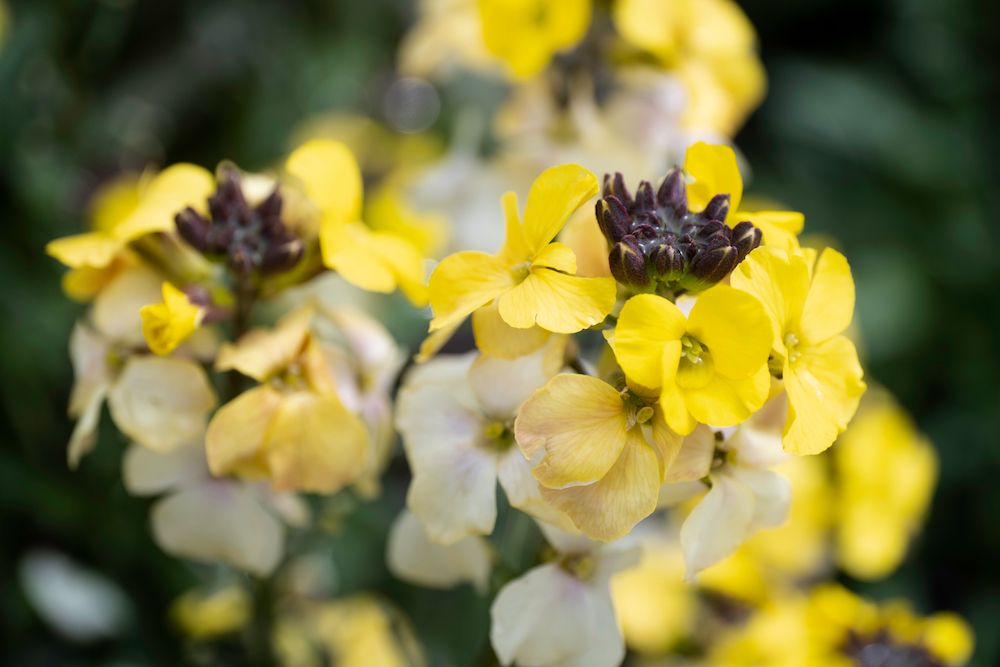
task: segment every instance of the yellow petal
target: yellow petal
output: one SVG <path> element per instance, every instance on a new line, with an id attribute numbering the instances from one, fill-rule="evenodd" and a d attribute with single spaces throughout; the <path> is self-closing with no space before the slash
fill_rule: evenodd
<path id="1" fill-rule="evenodd" d="M 554 239 L 572 214 L 585 202 L 596 194 L 598 189 L 597 178 L 589 171 L 578 165 L 566 164 L 547 169 L 534 181 L 529 192 L 525 210 L 523 227 L 528 247 L 533 253 L 537 254 Z"/>
<path id="2" fill-rule="evenodd" d="M 752 295 L 725 285 L 718 285 L 700 295 L 690 313 L 687 324 L 688 333 L 708 348 L 717 373 L 730 378 L 739 379 L 745 378 L 755 373 L 766 364 L 773 340 L 772 324 L 760 302 Z"/>
<path id="3" fill-rule="evenodd" d="M 627 425 L 625 407 L 619 394 L 614 388 L 599 379 L 584 375 L 562 374 L 553 378 L 522 405 L 515 423 L 515 437 L 524 456 L 534 463 L 533 474 L 542 486 L 558 488 L 576 484 L 588 484 L 600 479 L 611 469 L 625 445 Z"/>
<path id="4" fill-rule="evenodd" d="M 549 331 L 537 326 L 526 329 L 518 329 L 506 324 L 500 316 L 496 299 L 494 302 L 475 311 L 472 317 L 473 331 L 477 348 L 486 356 L 509 360 L 519 358 L 532 353 L 542 347 L 552 335 Z"/>
<path id="5" fill-rule="evenodd" d="M 254 479 L 268 476 L 268 470 L 264 449 L 268 431 L 281 403 L 282 395 L 267 385 L 261 385 L 244 392 L 220 408 L 213 417 L 207 428 L 205 439 L 206 452 L 209 468 L 214 476 L 233 474 Z"/>
<path id="6" fill-rule="evenodd" d="M 569 275 L 548 269 L 543 268 L 532 270 L 523 282 L 504 293 L 499 299 L 499 314 L 507 324 L 517 328 L 529 328 L 535 325 L 556 333 L 575 333 L 603 321 L 614 305 L 616 294 L 616 284 L 613 278 L 587 278 Z"/>
<path id="7" fill-rule="evenodd" d="M 421 344 L 418 353 L 414 358 L 417 364 L 421 364 L 427 362 L 436 355 L 441 348 L 445 346 L 462 324 L 462 320 L 457 320 L 446 327 L 435 330 L 428 335 Z"/>
<path id="8" fill-rule="evenodd" d="M 782 441 L 785 450 L 798 455 L 816 454 L 827 449 L 845 428 L 856 410 L 860 398 L 867 387 L 862 380 L 863 373 L 853 343 L 845 337 L 837 336 L 816 346 L 799 348 L 800 357 L 793 363 L 786 363 L 783 377 L 789 403 L 789 410 Z"/>
<path id="9" fill-rule="evenodd" d="M 308 392 L 297 392 L 282 397 L 281 405 L 268 433 L 266 452 L 274 487 L 279 490 L 296 490 L 323 493 L 332 493 L 356 480 L 363 471 L 368 453 L 369 440 L 367 431 L 362 421 L 344 407 L 336 395 L 329 394 L 319 395 Z"/>
<path id="10" fill-rule="evenodd" d="M 226 343 L 219 352 L 215 366 L 217 371 L 236 370 L 243 374 L 263 382 L 289 366 L 302 351 L 306 343 L 314 310 L 309 306 L 303 306 L 287 314 L 280 319 L 273 329 L 253 329 L 234 343 Z"/>
<path id="11" fill-rule="evenodd" d="M 434 314 L 430 327 L 431 331 L 449 327 L 459 323 L 479 308 L 485 305 L 515 284 L 510 268 L 495 256 L 475 251 L 462 251 L 444 258 L 430 276 L 429 287 L 430 304 Z"/>
<path id="12" fill-rule="evenodd" d="M 804 216 L 801 212 L 785 211 L 748 211 L 740 210 L 730 218 L 730 222 L 736 223 L 746 220 L 751 222 L 762 231 L 763 245 L 792 251 L 798 247 L 797 237 L 802 231 L 804 227 Z"/>
<path id="13" fill-rule="evenodd" d="M 655 511 L 661 480 L 658 459 L 652 448 L 643 440 L 640 429 L 632 429 L 628 434 L 620 455 L 610 470 L 596 483 L 562 489 L 541 488 L 542 495 L 557 508 L 568 515 L 580 531 L 590 538 L 603 541 L 611 541 L 627 535 L 637 523 Z"/>
<path id="14" fill-rule="evenodd" d="M 923 643 L 933 655 L 952 667 L 966 664 L 973 652 L 975 641 L 972 629 L 966 621 L 956 614 L 948 612 L 940 612 L 932 615 L 926 619 L 923 629 Z"/>
<path id="15" fill-rule="evenodd" d="M 309 141 L 295 149 L 289 156 L 285 165 L 287 172 L 301 181 L 307 195 L 323 213 L 337 221 L 352 222 L 360 218 L 363 193 L 362 176 L 356 160 L 348 147 L 340 142 L 323 139 Z"/>
<path id="16" fill-rule="evenodd" d="M 205 311 L 190 302 L 186 294 L 168 282 L 164 282 L 162 287 L 163 303 L 151 304 L 140 309 L 144 337 L 151 351 L 160 356 L 167 356 L 197 330 Z"/>
<path id="17" fill-rule="evenodd" d="M 70 298 L 79 302 L 86 302 L 92 299 L 113 280 L 124 267 L 124 262 L 118 261 L 113 261 L 105 267 L 99 267 L 84 265 L 69 271 L 62 277 L 62 287 L 65 294 Z"/>
<path id="18" fill-rule="evenodd" d="M 775 347 L 783 356 L 785 352 L 783 340 L 786 333 L 797 329 L 803 306 L 809 286 L 809 272 L 807 263 L 803 258 L 775 248 L 763 247 L 754 250 L 737 267 L 731 275 L 730 280 L 733 287 L 754 295 L 764 307 L 771 320 Z"/>
<path id="19" fill-rule="evenodd" d="M 734 150 L 728 146 L 698 142 L 688 148 L 685 156 L 684 171 L 694 180 L 687 185 L 688 206 L 693 211 L 701 211 L 715 195 L 727 193 L 730 197 L 730 212 L 738 210 L 742 197 L 743 185 Z"/>
<path id="20" fill-rule="evenodd" d="M 531 253 L 520 218 L 518 210 L 518 198 L 516 192 L 508 191 L 502 196 L 501 201 L 505 218 L 505 241 L 499 257 L 510 266 L 531 260 Z"/>
<path id="21" fill-rule="evenodd" d="M 483 42 L 489 52 L 502 60 L 515 78 L 526 78 L 535 75 L 545 67 L 556 52 L 574 45 L 583 37 L 590 23 L 591 5 L 590 0 L 478 0 L 478 6 Z"/>
<path id="22" fill-rule="evenodd" d="M 208 170 L 193 164 L 180 163 L 169 167 L 155 176 L 143 190 L 140 201 L 133 212 L 112 230 L 113 237 L 125 242 L 130 242 L 148 234 L 160 232 L 172 232 L 175 228 L 175 215 L 189 206 L 199 211 L 205 211 L 207 199 L 216 189 L 216 181 Z"/>
<path id="23" fill-rule="evenodd" d="M 853 280 L 848 262 L 842 254 L 831 248 L 826 248 L 821 254 L 814 269 L 812 282 L 802 311 L 801 322 L 799 330 L 805 341 L 819 343 L 843 332 L 849 325 L 853 316 L 855 296 Z"/>
<path id="24" fill-rule="evenodd" d="M 681 389 L 687 408 L 694 419 L 701 423 L 717 426 L 733 426 L 745 420 L 762 407 L 767 398 L 770 385 L 770 375 L 766 366 L 760 367 L 757 373 L 747 378 L 733 379 L 716 374 L 706 386 L 695 389 Z"/>
<path id="25" fill-rule="evenodd" d="M 141 200 L 142 193 L 148 181 L 150 175 L 144 174 L 125 173 L 117 176 L 101 186 L 90 202 L 89 211 L 92 230 L 99 232 L 109 232 L 123 221 L 129 217 Z"/>
<path id="26" fill-rule="evenodd" d="M 675 461 L 682 447 L 683 437 L 676 433 L 667 425 L 662 409 L 657 404 L 652 421 L 648 441 L 655 449 L 660 460 L 661 476 Z"/>
<path id="27" fill-rule="evenodd" d="M 48 243 L 46 247 L 46 252 L 64 265 L 75 269 L 85 267 L 101 268 L 109 266 L 117 254 L 125 246 L 122 241 L 107 234 L 96 232 L 90 232 L 56 239 Z"/>
<path id="28" fill-rule="evenodd" d="M 663 380 L 664 362 L 676 369 L 680 353 L 680 339 L 685 332 L 686 322 L 684 315 L 673 303 L 657 295 L 641 294 L 630 298 L 622 308 L 615 330 L 613 346 L 616 359 L 629 380 L 651 389 L 659 388 Z"/>
<path id="29" fill-rule="evenodd" d="M 539 252 L 532 263 L 532 267 L 544 267 L 570 274 L 575 274 L 577 268 L 576 257 L 572 250 L 567 246 L 561 243 L 550 243 Z"/>

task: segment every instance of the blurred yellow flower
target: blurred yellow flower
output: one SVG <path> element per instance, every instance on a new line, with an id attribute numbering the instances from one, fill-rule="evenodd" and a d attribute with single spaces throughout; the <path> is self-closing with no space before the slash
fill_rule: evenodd
<path id="1" fill-rule="evenodd" d="M 306 305 L 286 315 L 270 330 L 258 329 L 250 331 L 234 344 L 227 344 L 220 350 L 216 363 L 217 371 L 235 370 L 258 381 L 259 385 L 241 394 L 219 409 L 208 426 L 206 444 L 209 466 L 214 475 L 234 474 L 252 479 L 267 478 L 277 490 L 297 490 L 330 493 L 358 480 L 364 472 L 369 453 L 369 435 L 361 419 L 345 407 L 338 392 L 336 352 L 311 333 L 310 326 L 315 311 Z"/>
<path id="2" fill-rule="evenodd" d="M 937 476 L 937 459 L 932 444 L 917 432 L 908 415 L 886 394 L 879 392 L 864 399 L 857 415 L 832 450 L 838 480 L 836 550 L 837 563 L 854 577 L 868 580 L 883 578 L 892 572 L 902 560 L 911 536 L 919 527 L 930 503 Z"/>
<path id="3" fill-rule="evenodd" d="M 195 332 L 200 325 L 205 313 L 204 309 L 192 303 L 184 292 L 168 282 L 164 282 L 162 288 L 163 302 L 144 306 L 140 310 L 143 326 L 143 335 L 151 351 L 160 356 L 168 355 Z"/>
<path id="4" fill-rule="evenodd" d="M 731 283 L 734 287 L 757 297 L 766 308 L 773 330 L 773 363 L 780 368 L 789 406 L 782 443 L 787 451 L 801 455 L 818 453 L 828 448 L 852 418 L 866 386 L 862 379 L 863 372 L 853 343 L 842 334 L 851 322 L 854 306 L 854 285 L 847 259 L 837 251 L 826 248 L 813 268 L 805 256 L 774 248 L 762 247 L 753 251 L 732 273 Z"/>
<path id="5" fill-rule="evenodd" d="M 576 277 L 576 257 L 567 246 L 552 241 L 574 211 L 597 192 L 597 180 L 590 172 L 576 165 L 562 165 L 546 170 L 536 179 L 529 193 L 522 224 L 517 209 L 517 196 L 511 192 L 504 195 L 503 204 L 506 217 L 506 242 L 498 255 L 474 251 L 462 251 L 446 257 L 436 268 L 430 277 L 430 301 L 434 314 L 429 330 L 443 337 L 455 330 L 467 317 L 495 300 L 499 317 L 493 324 L 527 331 L 536 326 L 554 333 L 574 333 L 601 322 L 614 305 L 616 290 L 614 279 Z M 537 345 L 544 343 L 545 336 L 537 338 Z"/>
<path id="6" fill-rule="evenodd" d="M 610 541 L 626 535 L 637 523 L 655 510 L 665 468 L 674 460 L 681 446 L 680 438 L 668 428 L 658 407 L 646 405 L 636 397 L 626 397 L 610 385 L 594 377 L 572 374 L 562 374 L 554 377 L 521 406 L 515 425 L 515 437 L 523 455 L 533 464 L 532 473 L 541 486 L 542 496 L 570 517 L 576 527 L 593 540 Z"/>
<path id="7" fill-rule="evenodd" d="M 743 183 L 734 151 L 728 146 L 698 142 L 688 148 L 685 157 L 684 170 L 690 179 L 687 188 L 688 207 L 693 211 L 701 211 L 717 194 L 728 194 L 730 204 L 725 222 L 732 227 L 742 221 L 749 221 L 762 230 L 763 244 L 791 250 L 798 248 L 797 235 L 803 230 L 804 218 L 802 213 L 790 211 L 748 211 L 739 209 L 743 199 Z"/>
<path id="8" fill-rule="evenodd" d="M 643 294 L 632 297 L 622 309 L 611 342 L 615 355 L 631 386 L 641 393 L 659 394 L 659 404 L 669 427 L 681 435 L 687 435 L 700 423 L 716 426 L 732 426 L 746 419 L 764 404 L 770 387 L 767 359 L 772 343 L 771 326 L 763 307 L 757 299 L 724 285 L 719 285 L 699 295 L 688 317 L 674 304 L 657 295 Z"/>
<path id="9" fill-rule="evenodd" d="M 392 232 L 374 230 L 361 221 L 363 190 L 362 175 L 353 154 L 344 144 L 332 140 L 314 139 L 293 150 L 285 164 L 286 171 L 300 182 L 307 196 L 319 211 L 321 217 L 319 237 L 324 265 L 338 272 L 348 282 L 368 291 L 390 293 L 398 287 L 416 305 L 426 304 L 425 270 L 423 257 L 410 241 Z"/>
<path id="10" fill-rule="evenodd" d="M 570 49 L 582 39 L 590 25 L 592 9 L 590 0 L 478 0 L 483 39 L 487 49 L 504 62 L 510 74 L 519 79 L 528 78 L 540 72 L 558 52 Z"/>
<path id="11" fill-rule="evenodd" d="M 250 617 L 252 608 L 250 597 L 245 589 L 232 585 L 212 592 L 192 590 L 185 593 L 173 602 L 170 609 L 170 617 L 186 636 L 199 640 L 211 639 L 238 631 L 246 624 Z"/>

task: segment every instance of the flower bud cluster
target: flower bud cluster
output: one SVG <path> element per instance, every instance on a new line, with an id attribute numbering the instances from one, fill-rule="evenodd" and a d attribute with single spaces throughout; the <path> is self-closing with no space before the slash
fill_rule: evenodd
<path id="1" fill-rule="evenodd" d="M 731 228 L 725 222 L 730 206 L 729 194 L 716 194 L 700 212 L 689 212 L 683 172 L 675 167 L 669 171 L 656 192 L 649 181 L 641 181 L 634 197 L 626 188 L 622 174 L 605 175 L 601 199 L 596 204 L 596 215 L 601 231 L 610 244 L 609 264 L 611 272 L 618 282 L 640 291 L 654 291 L 661 285 L 671 291 L 701 291 L 722 280 L 752 250 L 761 244 L 762 232 L 746 220 Z"/>
<path id="2" fill-rule="evenodd" d="M 243 193 L 239 172 L 231 166 L 223 166 L 221 170 L 217 191 L 208 199 L 209 218 L 205 217 L 189 206 L 176 215 L 175 220 L 178 232 L 185 241 L 204 254 L 223 258 L 231 270 L 240 275 L 246 275 L 256 271 L 263 273 L 274 273 L 289 270 L 302 258 L 303 243 L 289 231 L 282 222 L 282 197 L 277 187 L 256 206 L 250 206 Z"/>

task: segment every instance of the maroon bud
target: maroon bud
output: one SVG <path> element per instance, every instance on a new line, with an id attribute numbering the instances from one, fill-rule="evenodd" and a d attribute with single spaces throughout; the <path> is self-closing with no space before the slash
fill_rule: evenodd
<path id="1" fill-rule="evenodd" d="M 614 176 L 612 184 L 613 186 L 613 194 L 618 197 L 627 208 L 630 209 L 634 206 L 634 201 L 625 184 L 623 175 L 619 172 L 616 172 Z"/>
<path id="2" fill-rule="evenodd" d="M 728 244 L 731 240 L 731 229 L 723 223 L 716 220 L 711 220 L 701 224 L 693 235 L 696 241 L 706 244 L 713 238 L 720 237 Z"/>
<path id="3" fill-rule="evenodd" d="M 709 202 L 700 214 L 700 217 L 706 220 L 711 220 L 724 221 L 729 211 L 730 205 L 730 198 L 728 194 L 716 194 Z"/>
<path id="4" fill-rule="evenodd" d="M 600 207 L 599 219 L 602 231 L 611 244 L 616 243 L 629 233 L 632 223 L 632 219 L 622 201 L 613 195 L 609 195 L 605 199 L 597 203 Z"/>
<path id="5" fill-rule="evenodd" d="M 228 262 L 229 267 L 237 274 L 245 275 L 250 273 L 254 268 L 255 263 L 253 254 L 247 246 L 241 244 L 233 246 L 229 249 Z"/>
<path id="6" fill-rule="evenodd" d="M 677 217 L 683 216 L 687 211 L 687 201 L 686 190 L 682 170 L 677 167 L 673 167 L 668 173 L 661 184 L 657 192 L 657 202 L 660 207 L 671 209 Z"/>
<path id="7" fill-rule="evenodd" d="M 748 221 L 744 221 L 737 224 L 732 231 L 732 242 L 739 252 L 739 259 L 741 260 L 754 249 L 761 245 L 762 239 L 762 234 L 761 230 Z"/>
<path id="8" fill-rule="evenodd" d="M 303 243 L 299 240 L 293 238 L 283 243 L 273 243 L 267 246 L 263 253 L 261 261 L 261 270 L 266 273 L 275 273 L 288 270 L 295 266 L 303 255 Z"/>
<path id="9" fill-rule="evenodd" d="M 175 216 L 175 223 L 178 233 L 187 243 L 200 252 L 205 252 L 208 247 L 208 238 L 210 226 L 209 221 L 204 218 L 191 207 L 187 207 Z"/>
<path id="10" fill-rule="evenodd" d="M 720 245 L 699 251 L 691 263 L 690 273 L 704 284 L 709 285 L 717 283 L 729 274 L 739 261 L 737 248 L 730 245 Z"/>
<path id="11" fill-rule="evenodd" d="M 651 184 L 647 181 L 641 181 L 637 190 L 635 200 L 635 205 L 638 210 L 643 211 L 653 211 L 656 206 L 654 191 Z"/>
<path id="12" fill-rule="evenodd" d="M 663 280 L 668 281 L 673 281 L 679 278 L 684 273 L 685 267 L 685 259 L 683 253 L 674 245 L 668 242 L 663 242 L 652 250 L 650 254 L 650 260 L 654 267 L 657 275 Z"/>
<path id="13" fill-rule="evenodd" d="M 618 282 L 628 285 L 643 287 L 649 284 L 649 277 L 646 270 L 644 255 L 635 237 L 627 235 L 613 247 L 609 255 L 609 266 L 612 274 Z"/>

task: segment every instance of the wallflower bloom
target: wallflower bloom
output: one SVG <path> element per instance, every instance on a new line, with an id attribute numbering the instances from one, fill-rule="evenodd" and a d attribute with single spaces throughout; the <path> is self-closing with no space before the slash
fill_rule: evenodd
<path id="1" fill-rule="evenodd" d="M 837 475 L 836 526 L 837 549 L 836 556 L 839 565 L 853 576 L 862 579 L 880 579 L 891 573 L 903 559 L 911 535 L 917 530 L 930 503 L 937 476 L 937 459 L 932 444 L 917 432 L 908 415 L 888 396 L 880 393 L 865 398 L 857 415 L 832 451 Z"/>
<path id="2" fill-rule="evenodd" d="M 321 216 L 319 235 L 323 261 L 327 267 L 336 271 L 348 282 L 368 291 L 390 293 L 398 287 L 417 306 L 426 303 L 425 271 L 423 258 L 413 244 L 395 233 L 373 230 L 361 221 L 363 186 L 361 172 L 353 155 L 343 143 L 319 138 L 305 143 L 290 154 L 285 165 L 286 171 L 301 182 L 306 194 Z"/>
<path id="3" fill-rule="evenodd" d="M 513 506 L 551 521 L 566 523 L 566 518 L 542 499 L 527 462 L 513 442 L 513 421 L 523 401 L 562 368 L 565 340 L 556 339 L 534 354 L 510 361 L 469 354 L 458 357 L 439 357 L 411 371 L 399 395 L 396 419 L 413 476 L 407 496 L 407 506 L 420 519 L 431 541 L 451 544 L 471 534 L 491 534 L 496 518 L 496 482 L 500 483 Z"/>
<path id="4" fill-rule="evenodd" d="M 587 278 L 576 276 L 576 257 L 566 245 L 551 242 L 575 210 L 597 192 L 597 180 L 590 172 L 576 165 L 562 165 L 544 171 L 531 186 L 522 224 L 518 216 L 516 194 L 504 194 L 503 203 L 506 216 L 506 242 L 498 255 L 472 251 L 458 252 L 443 259 L 430 277 L 430 300 L 434 315 L 430 328 L 431 332 L 451 332 L 467 317 L 495 300 L 500 320 L 508 327 L 524 330 L 537 326 L 554 333 L 574 333 L 601 322 L 614 305 L 616 290 L 614 280 L 609 278 Z"/>
<path id="5" fill-rule="evenodd" d="M 395 520 L 389 532 L 386 559 L 389 570 L 400 579 L 426 587 L 445 589 L 464 583 L 472 584 L 481 594 L 487 591 L 493 564 L 493 552 L 487 539 L 477 534 L 468 535 L 452 543 L 444 544 L 431 540 L 418 517 L 405 508 Z"/>
<path id="6" fill-rule="evenodd" d="M 763 232 L 763 244 L 791 250 L 798 248 L 797 235 L 803 230 L 804 218 L 803 213 L 788 211 L 748 211 L 740 209 L 743 197 L 743 183 L 734 151 L 728 146 L 698 142 L 688 148 L 685 157 L 684 170 L 691 180 L 687 185 L 687 197 L 690 210 L 701 210 L 717 194 L 729 194 L 728 213 L 724 221 L 731 226 L 745 220 L 752 223 Z"/>
<path id="7" fill-rule="evenodd" d="M 233 633 L 244 627 L 251 617 L 252 611 L 252 603 L 249 595 L 244 589 L 237 586 L 229 586 L 213 591 L 189 590 L 173 602 L 170 609 L 170 616 L 173 621 L 185 635 L 196 640 L 208 640 Z"/>
<path id="8" fill-rule="evenodd" d="M 491 607 L 491 642 L 502 665 L 514 664 L 535 667 L 615 667 L 621 663 L 625 654 L 624 640 L 615 617 L 609 582 L 615 573 L 634 564 L 638 556 L 637 551 L 620 545 L 600 545 L 580 536 L 567 534 L 544 524 L 539 525 L 556 554 L 554 560 L 535 567 L 501 588 Z"/>
<path id="9" fill-rule="evenodd" d="M 216 364 L 218 370 L 235 370 L 258 381 L 259 385 L 241 394 L 218 410 L 210 423 L 205 437 L 209 467 L 215 475 L 233 474 L 250 479 L 268 478 L 276 489 L 331 493 L 358 480 L 364 472 L 370 453 L 370 436 L 363 421 L 344 405 L 338 390 L 348 372 L 341 364 L 342 352 L 319 339 L 310 328 L 315 313 L 312 307 L 305 306 L 285 315 L 272 330 L 257 329 L 251 331 L 234 344 L 227 344 L 219 353 Z"/>
<path id="10" fill-rule="evenodd" d="M 478 0 L 482 29 L 482 37 L 487 49 L 506 64 L 509 72 L 517 79 L 528 78 L 540 72 L 558 52 L 571 48 L 582 39 L 590 24 L 592 8 L 590 0 Z"/>
<path id="11" fill-rule="evenodd" d="M 143 335 L 151 351 L 160 356 L 167 356 L 195 332 L 201 324 L 205 313 L 204 309 L 192 303 L 186 294 L 168 282 L 164 282 L 162 288 L 163 302 L 147 305 L 140 310 L 143 326 Z"/>
<path id="12" fill-rule="evenodd" d="M 686 436 L 699 423 L 721 426 L 735 425 L 746 419 L 763 405 L 770 387 L 767 359 L 772 343 L 771 324 L 758 299 L 724 285 L 718 285 L 700 295 L 686 318 L 681 310 L 667 299 L 651 294 L 633 296 L 622 309 L 611 342 L 615 355 L 631 386 L 641 393 L 659 395 L 659 403 L 667 423 L 675 432 Z"/>
<path id="13" fill-rule="evenodd" d="M 780 367 L 789 407 L 783 438 L 784 449 L 795 454 L 815 454 L 827 449 L 852 418 L 866 386 L 862 379 L 863 372 L 853 343 L 842 334 L 852 321 L 854 305 L 854 286 L 847 260 L 838 252 L 829 248 L 823 251 L 814 267 L 805 256 L 774 248 L 762 247 L 752 252 L 731 275 L 731 285 L 757 297 L 766 309 L 773 329 L 773 356 Z"/>
<path id="14" fill-rule="evenodd" d="M 655 510 L 665 468 L 672 462 L 681 446 L 680 439 L 667 427 L 660 409 L 633 395 L 621 392 L 599 379 L 585 375 L 561 374 L 553 378 L 522 406 L 515 423 L 515 437 L 522 453 L 532 464 L 532 473 L 541 486 L 542 496 L 570 517 L 576 527 L 589 537 L 604 541 L 614 540 L 627 534 L 635 524 Z"/>

